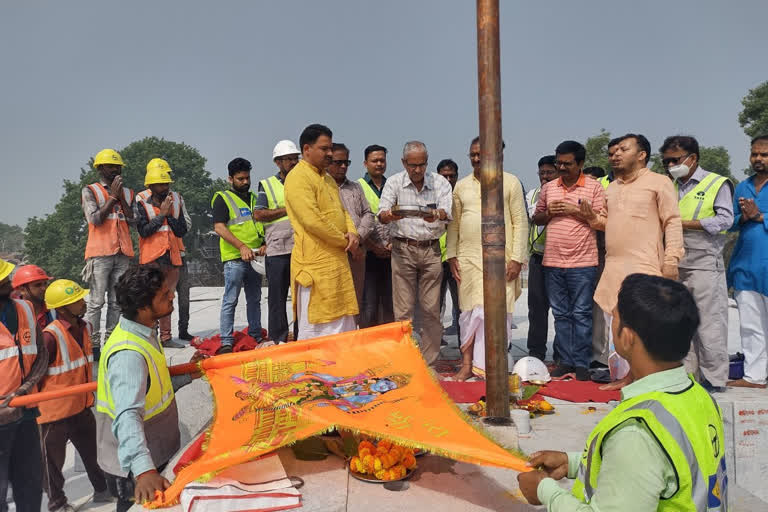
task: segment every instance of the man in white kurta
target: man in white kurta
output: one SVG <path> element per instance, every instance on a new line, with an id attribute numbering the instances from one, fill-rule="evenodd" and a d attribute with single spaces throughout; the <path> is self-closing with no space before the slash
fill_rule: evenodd
<path id="1" fill-rule="evenodd" d="M 462 368 L 453 378 L 457 380 L 465 380 L 473 375 L 484 377 L 485 373 L 482 246 L 481 239 L 481 200 L 479 174 L 480 163 L 479 143 L 474 141 L 470 148 L 470 157 L 475 173 L 458 181 L 453 193 L 452 219 L 447 232 L 446 256 L 455 279 L 459 285 L 459 307 L 462 312 L 459 320 L 461 333 Z M 504 213 L 506 241 L 505 250 L 506 276 L 507 328 L 511 330 L 514 304 L 521 292 L 520 270 L 527 259 L 527 244 L 528 224 L 523 190 L 518 178 L 511 174 L 503 173 Z"/>

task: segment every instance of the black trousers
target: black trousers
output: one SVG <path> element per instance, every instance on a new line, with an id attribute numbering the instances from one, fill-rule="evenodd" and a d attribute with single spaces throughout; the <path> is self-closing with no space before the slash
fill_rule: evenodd
<path id="1" fill-rule="evenodd" d="M 544 361 L 546 355 L 547 347 L 549 304 L 545 283 L 542 261 L 542 255 L 532 254 L 529 260 L 528 287 L 528 313 L 529 325 L 527 345 L 529 355 Z"/>
<path id="2" fill-rule="evenodd" d="M 178 312 L 179 316 L 178 323 L 178 329 L 179 333 L 186 333 L 188 330 L 190 314 L 190 283 L 188 270 L 186 260 L 182 258 L 182 265 L 179 269 L 179 275 L 176 289 L 178 302 Z"/>
<path id="3" fill-rule="evenodd" d="M 460 312 L 459 308 L 458 285 L 453 276 L 450 270 L 450 266 L 447 262 L 443 262 L 443 274 L 440 291 L 441 311 L 441 320 L 446 294 L 446 289 L 450 291 L 452 302 L 452 325 L 455 326 L 460 342 L 461 338 L 460 333 L 459 318 Z"/>
<path id="4" fill-rule="evenodd" d="M 287 297 L 290 286 L 290 266 L 291 254 L 271 256 L 265 257 L 265 267 L 268 284 L 268 338 L 276 342 L 283 342 L 287 340 L 289 325 L 286 311 Z"/>
<path id="5" fill-rule="evenodd" d="M 377 258 L 373 252 L 367 252 L 366 257 L 366 264 L 363 297 L 360 315 L 360 328 L 365 328 L 387 323 L 394 322 L 392 291 L 392 279 L 391 258 Z"/>
<path id="6" fill-rule="evenodd" d="M 0 512 L 6 512 L 8 508 L 6 499 L 9 483 L 12 488 L 14 502 L 18 512 L 40 512 L 42 496 L 42 468 L 39 430 L 36 420 L 28 417 L 14 424 L 0 427 Z"/>
<path id="7" fill-rule="evenodd" d="M 40 425 L 44 463 L 44 487 L 48 496 L 48 511 L 55 511 L 68 503 L 64 490 L 65 480 L 62 471 L 65 461 L 67 440 L 71 440 L 82 459 L 89 479 L 95 492 L 102 492 L 107 489 L 103 473 L 97 462 L 96 441 L 96 425 L 94 416 L 90 408 L 86 408 L 78 414 L 56 421 Z"/>

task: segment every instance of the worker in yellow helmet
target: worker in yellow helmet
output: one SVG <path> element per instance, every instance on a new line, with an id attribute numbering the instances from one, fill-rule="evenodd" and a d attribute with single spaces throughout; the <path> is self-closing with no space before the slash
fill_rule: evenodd
<path id="1" fill-rule="evenodd" d="M 140 254 L 138 262 L 142 265 L 149 265 L 160 268 L 166 276 L 170 278 L 176 287 L 180 278 L 184 264 L 182 257 L 185 249 L 182 240 L 189 227 L 182 212 L 184 206 L 182 197 L 176 192 L 170 190 L 170 184 L 174 182 L 171 177 L 171 168 L 165 160 L 156 157 L 148 163 L 144 183 L 150 192 L 149 196 L 137 201 L 137 230 L 140 236 L 139 243 Z M 171 329 L 171 314 L 159 320 L 160 340 L 164 348 L 183 348 L 184 345 L 173 341 Z M 186 323 L 188 324 L 188 299 Z"/>
<path id="2" fill-rule="evenodd" d="M 114 296 L 114 285 L 127 268 L 134 254 L 129 227 L 135 223 L 133 210 L 134 192 L 123 185 L 122 174 L 124 163 L 119 153 L 113 149 L 104 149 L 95 155 L 93 165 L 100 177 L 99 181 L 82 188 L 81 203 L 88 226 L 88 239 L 85 252 L 86 263 L 82 276 L 90 290 L 87 312 L 85 318 L 92 326 L 92 342 L 94 357 L 98 361 L 101 345 L 101 312 L 107 296 L 106 334 L 107 338 L 118 321 L 119 313 Z"/>

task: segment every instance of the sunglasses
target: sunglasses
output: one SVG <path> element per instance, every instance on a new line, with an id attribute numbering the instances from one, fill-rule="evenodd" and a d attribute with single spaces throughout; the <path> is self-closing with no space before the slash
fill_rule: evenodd
<path id="1" fill-rule="evenodd" d="M 345 165 L 348 166 L 351 164 L 351 160 L 332 160 L 332 163 L 339 166 Z"/>

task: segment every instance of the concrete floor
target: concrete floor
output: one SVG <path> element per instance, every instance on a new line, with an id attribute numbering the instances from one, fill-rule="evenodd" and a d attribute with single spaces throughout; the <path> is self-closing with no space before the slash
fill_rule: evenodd
<path id="1" fill-rule="evenodd" d="M 419 470 L 408 482 L 406 491 L 387 491 L 383 486 L 361 482 L 349 477 L 341 459 L 332 456 L 322 462 L 297 461 L 289 449 L 280 450 L 280 456 L 288 474 L 303 477 L 303 511 L 359 511 L 373 509 L 379 511 L 423 510 L 429 507 L 439 507 L 441 512 L 487 510 L 523 511 L 541 509 L 527 505 L 517 489 L 515 472 L 457 462 L 429 455 L 419 459 Z M 606 404 L 580 404 L 553 400 L 557 413 L 532 420 L 533 433 L 518 438 L 514 428 L 502 429 L 505 443 L 513 446 L 516 440 L 523 452 L 530 453 L 542 449 L 580 451 L 588 434 L 611 408 Z M 177 393 L 183 445 L 201 432 L 211 418 L 212 409 L 208 385 L 199 379 Z M 730 474 L 731 510 L 768 510 L 768 496 L 762 496 L 762 481 L 768 469 L 768 443 L 762 443 L 759 449 L 754 449 L 752 457 L 759 470 L 740 482 Z M 218 320 L 222 290 L 218 288 L 192 288 L 190 333 L 205 337 L 218 331 Z M 115 505 L 96 506 L 89 502 L 92 490 L 86 475 L 75 461 L 75 453 L 70 444 L 65 469 L 66 491 L 72 505 L 80 510 L 113 511 Z M 515 317 L 516 328 L 511 339 L 510 360 L 526 355 L 527 311 L 525 290 L 516 304 Z M 734 410 L 744 409 L 744 403 L 767 402 L 765 393 L 731 391 L 717 396 L 718 401 L 731 403 Z M 739 349 L 738 318 L 735 309 L 730 308 L 729 350 L 734 353 Z M 187 362 L 194 351 L 191 347 L 167 351 L 170 364 Z M 455 336 L 446 336 L 450 346 L 443 347 L 443 358 L 455 358 L 458 354 L 458 341 Z M 246 326 L 245 302 L 242 294 L 235 318 L 236 329 Z M 262 302 L 262 323 L 267 325 L 266 288 Z M 550 314 L 549 347 L 550 352 L 554 331 Z M 445 311 L 444 324 L 450 324 L 450 311 Z M 750 489 L 760 497 L 746 491 L 737 484 Z M 174 312 L 173 326 L 176 333 L 176 316 Z M 596 406 L 596 411 L 589 411 L 588 406 Z"/>

